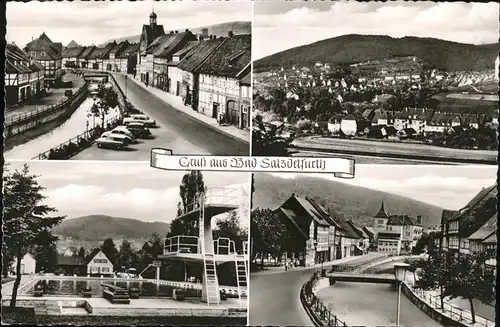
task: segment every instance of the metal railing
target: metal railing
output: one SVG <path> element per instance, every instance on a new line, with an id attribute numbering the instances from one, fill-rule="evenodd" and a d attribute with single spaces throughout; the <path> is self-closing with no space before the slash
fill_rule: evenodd
<path id="1" fill-rule="evenodd" d="M 234 241 L 224 237 L 221 237 L 216 240 L 213 241 L 214 245 L 214 250 L 215 254 L 226 255 L 236 254 L 237 253 L 235 243 Z"/>
<path id="2" fill-rule="evenodd" d="M 395 254 L 389 254 L 382 256 L 373 258 L 368 260 L 352 264 L 346 263 L 345 264 L 333 265 L 330 271 L 333 272 L 341 271 L 344 272 L 356 272 L 362 270 L 363 268 L 364 267 L 380 260 L 395 256 Z"/>
<path id="3" fill-rule="evenodd" d="M 174 236 L 166 239 L 164 247 L 164 254 L 173 253 L 187 253 L 192 254 L 201 253 L 201 245 L 198 237 L 194 236 L 178 235 L 179 236 Z"/>
<path id="4" fill-rule="evenodd" d="M 186 206 L 184 213 L 188 213 L 200 209 L 200 205 L 199 196 L 205 196 L 204 205 L 223 205 L 221 204 L 229 205 L 233 205 L 237 206 L 238 202 L 237 189 L 233 188 L 209 188 L 205 193 L 197 196 L 194 201 Z"/>
<path id="5" fill-rule="evenodd" d="M 317 320 L 322 323 L 323 326 L 343 327 L 347 327 L 346 323 L 340 320 L 336 315 L 331 312 L 329 308 L 325 306 L 319 298 L 313 293 L 314 286 L 318 279 L 318 275 L 315 273 L 306 283 L 302 288 L 303 296 L 305 300 L 306 304 L 309 308 L 312 315 L 314 315 L 315 320 Z"/>
<path id="6" fill-rule="evenodd" d="M 103 132 L 118 126 L 121 120 L 118 116 L 104 121 L 105 127 L 103 131 L 102 126 L 97 126 L 82 133 L 54 147 L 47 151 L 41 153 L 30 159 L 33 160 L 65 160 L 90 146 L 92 142 L 99 138 Z"/>
<path id="7" fill-rule="evenodd" d="M 443 303 L 443 307 L 441 307 L 441 302 L 440 295 L 429 294 L 429 292 L 419 289 L 415 288 L 409 283 L 405 282 L 405 285 L 418 297 L 432 308 L 448 317 L 452 320 L 467 324 L 472 324 L 472 315 L 470 311 L 462 309 L 456 306 L 449 304 L 444 300 Z M 488 319 L 475 314 L 475 321 L 474 326 L 478 326 L 491 327 L 495 326 L 495 322 Z"/>
<path id="8" fill-rule="evenodd" d="M 7 127 L 21 121 L 27 120 L 32 118 L 58 109 L 61 107 L 66 105 L 75 99 L 80 93 L 84 91 L 87 85 L 85 84 L 77 90 L 72 96 L 65 99 L 54 104 L 38 108 L 24 113 L 9 117 L 6 117 L 5 120 L 4 125 Z"/>

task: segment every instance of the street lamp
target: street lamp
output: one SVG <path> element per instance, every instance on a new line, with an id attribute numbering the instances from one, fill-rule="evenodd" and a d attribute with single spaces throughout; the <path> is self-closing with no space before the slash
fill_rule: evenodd
<path id="1" fill-rule="evenodd" d="M 396 327 L 399 327 L 400 323 L 400 303 L 401 291 L 402 283 L 404 282 L 405 278 L 406 272 L 409 266 L 409 264 L 403 263 L 395 263 L 394 266 L 395 275 L 396 281 L 398 288 L 397 309 L 397 314 Z"/>
<path id="2" fill-rule="evenodd" d="M 91 96 L 93 100 L 93 106 L 97 105 L 95 103 L 97 98 L 98 92 L 96 91 L 92 91 L 91 94 Z M 95 130 L 95 115 L 93 111 L 92 113 L 93 108 L 92 107 L 91 111 L 93 119 L 93 127 Z"/>
<path id="3" fill-rule="evenodd" d="M 314 247 L 315 251 L 314 256 L 314 274 L 316 274 L 316 263 L 317 251 L 317 247 L 318 243 L 316 239 L 314 242 Z"/>

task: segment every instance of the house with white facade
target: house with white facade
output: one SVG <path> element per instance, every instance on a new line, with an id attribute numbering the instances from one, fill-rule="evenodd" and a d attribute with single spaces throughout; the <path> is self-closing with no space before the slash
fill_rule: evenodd
<path id="1" fill-rule="evenodd" d="M 99 251 L 87 264 L 87 274 L 92 275 L 110 275 L 114 274 L 114 271 L 113 264 L 102 251 Z"/>
<path id="2" fill-rule="evenodd" d="M 430 121 L 434 113 L 433 109 L 415 108 L 406 108 L 401 111 L 397 113 L 395 117 L 394 126 L 398 131 L 403 130 L 409 128 L 413 128 L 419 136 L 424 133 L 427 122 Z"/>
<path id="3" fill-rule="evenodd" d="M 27 252 L 21 260 L 21 274 L 25 275 L 26 274 L 34 274 L 36 271 L 36 261 L 33 255 Z M 14 258 L 14 260 L 10 268 L 11 273 L 15 274 L 16 273 L 17 265 L 17 258 Z"/>
<path id="4" fill-rule="evenodd" d="M 417 241 L 421 236 L 423 231 L 422 224 L 422 216 L 417 216 L 416 218 L 405 215 L 388 215 L 385 210 L 383 201 L 378 212 L 374 217 L 374 246 L 378 252 L 386 252 L 398 254 L 411 252 L 411 249 L 415 246 Z"/>
<path id="5" fill-rule="evenodd" d="M 24 51 L 30 59 L 34 60 L 41 64 L 44 68 L 44 81 L 46 85 L 51 87 L 60 82 L 62 74 L 62 43 L 56 42 L 52 42 L 50 38 L 43 32 L 38 38 L 30 42 L 25 46 Z"/>

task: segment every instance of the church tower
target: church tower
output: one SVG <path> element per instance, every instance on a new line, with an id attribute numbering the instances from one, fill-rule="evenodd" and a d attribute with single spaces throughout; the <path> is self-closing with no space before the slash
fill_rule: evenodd
<path id="1" fill-rule="evenodd" d="M 155 12 L 153 10 L 152 12 L 149 17 L 150 17 L 150 25 L 153 29 L 154 30 L 157 25 L 157 16 Z"/>

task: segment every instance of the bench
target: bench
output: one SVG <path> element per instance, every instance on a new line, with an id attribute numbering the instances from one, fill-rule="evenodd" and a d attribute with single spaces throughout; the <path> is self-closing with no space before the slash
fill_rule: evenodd
<path id="1" fill-rule="evenodd" d="M 127 290 L 123 288 L 114 285 L 108 284 L 102 284 L 103 290 L 103 298 L 107 299 L 109 301 L 114 304 L 130 304 L 130 298 Z"/>

